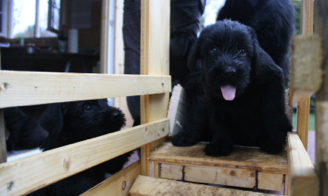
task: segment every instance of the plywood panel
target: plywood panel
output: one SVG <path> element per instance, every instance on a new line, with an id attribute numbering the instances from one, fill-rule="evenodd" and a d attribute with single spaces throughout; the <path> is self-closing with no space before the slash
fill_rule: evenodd
<path id="1" fill-rule="evenodd" d="M 167 142 L 162 145 L 156 150 L 152 152 L 150 156 L 150 160 L 155 161 L 166 164 L 171 163 L 181 165 L 207 166 L 211 166 L 229 168 L 235 168 L 252 170 L 286 174 L 288 173 L 287 154 L 285 151 L 277 155 L 272 155 L 261 151 L 257 148 L 246 148 L 236 147 L 230 156 L 222 157 L 213 157 L 205 155 L 204 150 L 206 144 L 197 144 L 193 146 L 187 147 L 178 147 L 174 146 L 169 142 Z"/>

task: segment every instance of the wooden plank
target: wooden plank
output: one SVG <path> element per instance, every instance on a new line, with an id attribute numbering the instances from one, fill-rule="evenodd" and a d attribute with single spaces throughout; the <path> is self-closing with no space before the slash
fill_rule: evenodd
<path id="1" fill-rule="evenodd" d="M 160 169 L 160 178 L 175 180 L 182 180 L 183 178 L 183 166 L 179 165 L 175 165 L 161 164 Z"/>
<path id="2" fill-rule="evenodd" d="M 44 152 L 40 154 L 32 156 L 15 161 L 4 163 L 0 165 L 0 173 L 1 177 L 0 186 L 0 195 L 24 195 L 46 186 L 57 181 L 89 168 L 127 152 L 135 149 L 143 145 L 165 136 L 169 134 L 169 119 L 163 119 L 158 121 L 135 127 L 77 143 Z M 13 186 L 9 189 L 7 184 L 12 184 Z"/>
<path id="3" fill-rule="evenodd" d="M 289 165 L 290 185 L 290 194 L 293 196 L 305 196 L 309 195 L 314 196 L 318 195 L 319 191 L 319 182 L 315 172 L 314 167 L 301 141 L 296 133 L 288 133 L 288 161 Z"/>
<path id="4" fill-rule="evenodd" d="M 162 145 L 155 151 L 151 152 L 149 160 L 154 161 L 161 163 L 168 164 L 182 165 L 203 166 L 219 167 L 228 168 L 234 168 L 260 171 L 264 172 L 286 174 L 288 173 L 287 154 L 285 151 L 277 155 L 272 155 L 261 151 L 257 148 L 246 148 L 236 147 L 230 156 L 222 157 L 216 157 L 206 156 L 204 152 L 205 144 L 197 144 L 193 146 L 187 147 L 178 147 L 174 146 L 169 142 L 167 142 Z"/>
<path id="5" fill-rule="evenodd" d="M 170 76 L 151 76 L 131 75 L 91 74 L 57 73 L 25 72 L 13 71 L 0 71 L 0 108 L 16 106 L 22 106 L 69 101 L 95 99 L 126 96 L 162 93 L 171 91 L 171 81 Z"/>
<path id="6" fill-rule="evenodd" d="M 143 0 L 141 3 L 141 40 L 140 69 L 140 73 L 146 75 L 169 75 L 169 47 L 170 25 L 170 1 L 164 0 Z M 164 93 L 162 94 L 142 96 L 140 101 L 141 123 L 146 123 L 166 117 L 167 113 L 169 97 L 169 93 Z M 145 175 L 149 175 L 149 162 L 148 158 L 150 153 L 151 147 L 149 144 L 141 148 L 141 164 L 142 166 L 141 173 Z"/>
<path id="7" fill-rule="evenodd" d="M 305 99 L 307 99 L 315 92 L 319 89 L 322 81 L 322 73 L 321 66 L 322 60 L 321 39 L 317 36 L 313 36 L 295 35 L 292 40 L 292 55 L 290 77 L 289 104 L 294 106 L 301 102 Z"/>
<path id="8" fill-rule="evenodd" d="M 313 33 L 313 17 L 314 5 L 313 0 L 302 0 L 301 7 L 301 34 L 306 35 L 312 35 Z"/>
<path id="9" fill-rule="evenodd" d="M 202 196 L 206 195 L 217 196 L 274 196 L 271 194 L 266 194 L 239 190 L 235 189 L 220 188 L 220 187 L 202 185 L 182 182 L 164 179 L 158 179 L 150 177 L 142 176 L 140 175 L 135 182 L 132 187 L 130 191 L 130 196 L 165 196 L 169 195 L 186 196 Z"/>
<path id="10" fill-rule="evenodd" d="M 271 173 L 259 172 L 258 175 L 258 189 L 268 190 L 277 191 L 281 191 L 284 179 L 284 175 L 282 174 L 275 174 Z"/>
<path id="11" fill-rule="evenodd" d="M 285 175 L 284 190 L 284 195 L 286 196 L 290 196 L 290 179 L 289 175 Z"/>
<path id="12" fill-rule="evenodd" d="M 5 129 L 4 112 L 4 110 L 0 109 L 0 163 L 5 162 L 6 162 L 7 158 L 6 142 Z"/>
<path id="13" fill-rule="evenodd" d="M 184 176 L 185 181 L 202 183 L 206 183 L 224 185 L 238 187 L 250 188 L 254 188 L 255 186 L 256 172 L 254 171 L 245 170 L 241 169 L 221 168 L 215 167 L 216 168 L 210 167 L 204 167 L 186 166 L 184 171 L 185 175 L 185 178 Z"/>
<path id="14" fill-rule="evenodd" d="M 328 101 L 328 55 L 327 57 L 328 49 L 328 27 L 327 23 L 328 19 L 328 2 L 325 0 L 315 0 L 314 3 L 314 23 L 315 29 L 314 33 L 322 38 L 322 48 L 324 56 L 324 59 L 321 65 L 324 73 L 323 76 L 323 81 L 319 91 L 316 94 L 316 109 L 317 111 L 318 102 L 324 101 Z M 320 135 L 326 135 L 327 129 L 316 128 L 316 169 L 319 177 L 320 183 L 320 195 L 328 195 L 328 172 L 327 161 L 324 161 L 323 158 L 326 152 L 322 150 L 328 142 L 328 138 L 320 138 Z M 324 118 L 316 115 L 316 127 L 324 127 L 319 120 L 320 118 Z"/>
<path id="15" fill-rule="evenodd" d="M 102 4 L 101 23 L 101 41 L 100 46 L 101 50 L 100 55 L 100 73 L 108 73 L 108 69 L 109 57 L 108 53 L 109 51 L 109 42 L 108 38 L 109 38 L 108 34 L 109 30 L 109 26 L 110 22 L 109 21 L 109 17 L 110 1 L 108 0 L 102 0 Z"/>
<path id="16" fill-rule="evenodd" d="M 85 193 L 81 194 L 81 196 L 91 196 L 95 195 L 100 196 L 106 196 L 110 195 L 121 196 L 127 196 L 129 195 L 129 191 L 137 177 L 140 175 L 140 161 L 138 161 L 126 168 L 117 173 L 99 184 L 85 192 Z"/>
<path id="17" fill-rule="evenodd" d="M 310 106 L 310 97 L 309 97 L 307 98 L 306 98 L 301 102 L 298 104 L 297 109 L 297 128 L 296 126 L 297 133 L 301 140 L 303 144 L 305 149 L 307 150 L 308 144 L 308 138 L 309 124 Z"/>

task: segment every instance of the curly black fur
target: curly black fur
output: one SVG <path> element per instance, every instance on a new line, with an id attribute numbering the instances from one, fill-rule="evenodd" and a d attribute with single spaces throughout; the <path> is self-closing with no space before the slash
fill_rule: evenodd
<path id="1" fill-rule="evenodd" d="M 103 99 L 101 100 L 92 100 L 64 103 L 52 104 L 43 113 L 39 120 L 42 126 L 49 131 L 49 135 L 41 147 L 44 151 L 92 138 L 120 130 L 125 124 L 125 119 L 124 115 L 120 110 L 107 105 L 107 100 Z M 29 195 L 40 195 L 55 196 L 68 195 L 79 195 L 104 180 L 105 173 L 113 174 L 121 170 L 124 164 L 128 159 L 130 152 L 94 167 L 79 173 L 48 186 Z"/>
<path id="2" fill-rule="evenodd" d="M 198 60 L 201 59 L 202 67 L 202 78 L 206 91 L 206 107 L 208 111 L 208 125 L 211 132 L 211 142 L 207 146 L 205 150 L 206 154 L 212 156 L 223 156 L 228 155 L 232 152 L 234 144 L 252 146 L 258 146 L 264 151 L 275 154 L 281 152 L 285 143 L 286 135 L 292 128 L 285 112 L 283 73 L 280 67 L 276 65 L 272 59 L 259 45 L 257 40 L 255 31 L 250 27 L 229 20 L 219 21 L 219 22 L 204 29 L 190 54 L 190 67 L 194 67 Z M 228 85 L 235 87 L 236 89 L 235 97 L 231 100 L 227 100 L 222 89 L 222 88 Z"/>
<path id="3" fill-rule="evenodd" d="M 271 57 L 278 66 L 282 68 L 286 84 L 289 76 L 289 56 L 288 47 L 294 31 L 294 9 L 290 0 L 226 0 L 225 4 L 219 12 L 217 17 L 217 21 L 225 19 L 236 21 L 251 27 L 255 30 L 260 45 Z"/>
<path id="4" fill-rule="evenodd" d="M 39 124 L 37 120 L 27 115 L 18 108 L 8 108 L 4 109 L 4 113 L 5 125 L 7 130 L 10 134 L 6 142 L 8 152 L 18 150 L 24 150 L 36 148 L 40 146 L 47 136 L 47 131 Z"/>

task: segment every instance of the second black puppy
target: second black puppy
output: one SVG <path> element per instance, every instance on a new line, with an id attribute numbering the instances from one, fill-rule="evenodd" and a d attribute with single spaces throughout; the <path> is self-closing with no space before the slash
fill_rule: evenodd
<path id="1" fill-rule="evenodd" d="M 124 114 L 120 110 L 107 105 L 107 100 L 103 99 L 101 100 L 94 100 L 73 102 L 54 104 L 50 105 L 43 113 L 39 120 L 40 124 L 47 130 L 49 131 L 49 134 L 41 148 L 45 151 L 77 142 L 114 132 L 120 130 L 125 124 Z M 29 195 L 45 195 L 49 196 L 70 195 L 79 195 L 99 183 L 105 179 L 105 173 L 113 174 L 121 170 L 124 164 L 128 159 L 130 153 L 127 153 L 89 169 L 62 180 L 35 192 Z"/>
<path id="2" fill-rule="evenodd" d="M 228 20 L 224 20 L 208 27 L 203 30 L 196 44 L 190 54 L 189 65 L 192 69 L 198 59 L 201 59 L 202 65 L 202 77 L 206 90 L 206 100 L 208 113 L 209 127 L 211 134 L 211 142 L 205 147 L 205 154 L 212 156 L 223 156 L 228 155 L 232 152 L 234 144 L 240 145 L 259 146 L 264 151 L 275 154 L 281 152 L 285 143 L 286 135 L 292 128 L 285 113 L 283 74 L 281 68 L 277 66 L 271 58 L 259 45 L 257 40 L 255 31 L 250 27 Z"/>

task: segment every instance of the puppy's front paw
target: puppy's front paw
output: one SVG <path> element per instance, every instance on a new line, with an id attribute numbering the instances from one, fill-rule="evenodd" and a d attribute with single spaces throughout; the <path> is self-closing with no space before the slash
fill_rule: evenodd
<path id="1" fill-rule="evenodd" d="M 227 148 L 217 145 L 211 144 L 207 144 L 205 150 L 205 154 L 209 156 L 215 156 L 213 157 L 223 156 L 227 156 L 231 154 L 232 150 L 232 148 L 228 147 Z"/>
<path id="2" fill-rule="evenodd" d="M 182 132 L 181 132 L 176 135 L 172 137 L 171 143 L 175 146 L 190 146 L 194 145 L 198 142 L 197 139 L 196 139 L 189 135 L 189 137 L 186 133 Z"/>

